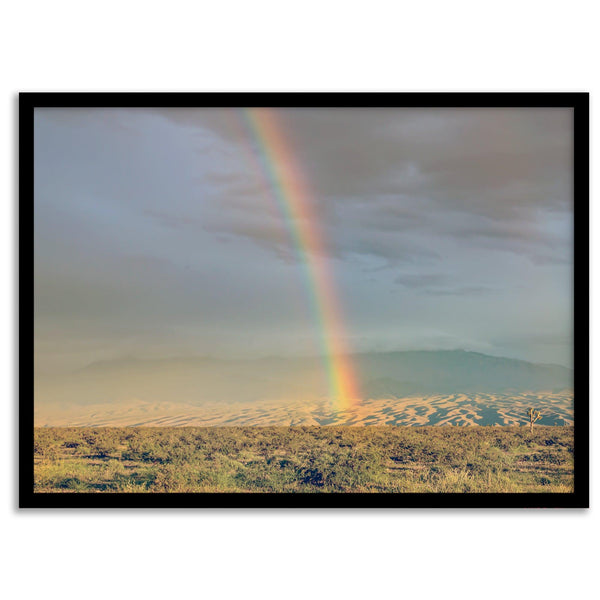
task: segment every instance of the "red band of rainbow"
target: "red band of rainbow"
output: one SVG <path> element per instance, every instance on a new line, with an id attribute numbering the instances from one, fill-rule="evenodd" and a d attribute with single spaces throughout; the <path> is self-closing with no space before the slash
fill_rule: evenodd
<path id="1" fill-rule="evenodd" d="M 294 153 L 275 109 L 243 109 L 241 113 L 245 127 L 257 145 L 261 169 L 276 202 L 292 242 L 297 257 L 304 269 L 306 286 L 312 314 L 319 331 L 319 339 L 328 375 L 330 399 L 337 410 L 348 410 L 360 400 L 360 394 L 349 350 L 346 345 L 346 330 L 341 304 L 338 297 L 334 278 L 330 268 L 327 250 L 319 222 L 312 209 L 314 197 L 302 168 Z"/>

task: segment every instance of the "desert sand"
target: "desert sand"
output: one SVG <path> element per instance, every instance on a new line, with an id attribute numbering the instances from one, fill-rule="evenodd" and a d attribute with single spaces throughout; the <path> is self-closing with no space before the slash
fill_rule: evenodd
<path id="1" fill-rule="evenodd" d="M 133 399 L 119 403 L 80 406 L 64 403 L 36 403 L 34 413 L 34 425 L 44 427 L 87 426 L 93 427 L 110 426 L 262 426 L 339 425 L 350 426 L 383 425 L 415 426 L 434 425 L 474 426 L 479 425 L 524 425 L 527 421 L 526 413 L 529 406 L 541 410 L 543 417 L 538 423 L 542 425 L 573 425 L 573 390 L 559 391 L 506 394 L 462 394 L 419 396 L 396 398 L 368 399 L 347 410 L 335 410 L 327 398 L 314 398 L 290 401 L 276 400 L 242 403 L 205 402 L 199 405 L 170 401 L 158 402 Z"/>

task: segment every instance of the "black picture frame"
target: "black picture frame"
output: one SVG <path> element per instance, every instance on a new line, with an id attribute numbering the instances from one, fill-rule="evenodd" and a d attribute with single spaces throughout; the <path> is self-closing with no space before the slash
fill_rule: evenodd
<path id="1" fill-rule="evenodd" d="M 19 93 L 19 436 L 19 508 L 524 508 L 529 507 L 562 508 L 585 508 L 589 506 L 589 93 L 576 93 L 27 93 Z M 71 494 L 39 493 L 33 491 L 34 374 L 33 370 L 34 258 L 33 218 L 34 208 L 34 109 L 44 107 L 313 107 L 510 108 L 573 108 L 574 125 L 574 319 L 574 493 L 541 493 L 392 494 L 335 493 L 313 494 L 251 493 L 238 494 L 223 493 L 180 494 L 176 493 L 128 494 L 77 493 Z"/>

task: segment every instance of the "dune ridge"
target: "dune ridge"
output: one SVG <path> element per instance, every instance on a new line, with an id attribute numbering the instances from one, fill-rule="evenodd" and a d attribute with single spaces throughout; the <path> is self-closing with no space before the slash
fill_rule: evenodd
<path id="1" fill-rule="evenodd" d="M 186 402 L 166 401 L 158 402 L 136 399 L 123 403 L 80 405 L 61 403 L 35 404 L 34 422 L 37 427 L 54 427 L 81 426 L 90 427 L 113 426 L 163 427 L 204 426 L 299 426 L 322 425 L 362 426 L 377 425 L 419 426 L 430 425 L 438 426 L 449 425 L 460 426 L 493 425 L 504 426 L 525 424 L 527 407 L 532 406 L 542 411 L 541 425 L 573 425 L 573 394 L 572 390 L 543 392 L 441 394 L 363 400 L 357 407 L 336 413 L 327 398 L 313 398 L 305 400 L 270 400 L 233 403 L 205 402 L 197 406 Z"/>

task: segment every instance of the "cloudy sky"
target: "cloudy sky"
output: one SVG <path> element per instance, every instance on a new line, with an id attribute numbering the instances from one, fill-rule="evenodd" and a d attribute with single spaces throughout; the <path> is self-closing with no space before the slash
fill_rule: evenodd
<path id="1" fill-rule="evenodd" d="M 35 109 L 35 365 L 39 372 L 66 371 L 99 360 L 138 357 L 314 355 L 319 352 L 319 332 L 308 306 L 301 262 L 261 164 L 260 146 L 247 128 L 242 111 L 235 109 Z M 345 315 L 344 342 L 355 351 L 462 348 L 497 355 L 572 366 L 572 112 L 566 109 L 277 109 L 287 144 L 312 192 L 306 199 L 317 218 L 328 251 L 315 259 L 328 262 Z"/>

